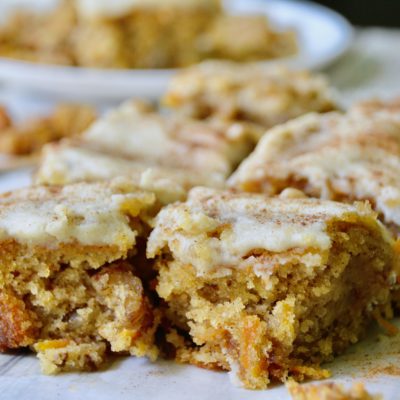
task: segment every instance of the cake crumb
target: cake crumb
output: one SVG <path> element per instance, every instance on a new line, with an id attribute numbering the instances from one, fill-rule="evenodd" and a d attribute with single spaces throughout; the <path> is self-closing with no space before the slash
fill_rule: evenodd
<path id="1" fill-rule="evenodd" d="M 347 391 L 342 385 L 332 382 L 315 385 L 301 385 L 292 380 L 291 380 L 285 384 L 293 400 L 383 400 L 382 395 L 372 395 L 365 389 L 364 384 L 360 382 L 356 383 Z"/>

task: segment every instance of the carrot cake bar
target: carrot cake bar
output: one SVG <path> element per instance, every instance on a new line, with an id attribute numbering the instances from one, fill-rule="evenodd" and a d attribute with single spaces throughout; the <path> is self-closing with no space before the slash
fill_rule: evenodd
<path id="1" fill-rule="evenodd" d="M 299 71 L 291 71 L 281 66 L 266 67 L 255 64 L 238 64 L 230 62 L 213 62 L 209 61 L 187 69 L 183 71 L 173 78 L 164 100 L 167 106 L 178 109 L 185 114 L 201 118 L 212 116 L 217 116 L 230 120 L 246 120 L 259 123 L 268 128 L 272 126 L 311 111 L 323 112 L 332 110 L 336 108 L 332 92 L 326 80 L 321 76 Z"/>
<path id="2" fill-rule="evenodd" d="M 228 122 L 216 119 L 199 121 L 175 113 L 165 114 L 157 112 L 147 104 L 136 101 L 130 101 L 111 111 L 92 125 L 78 140 L 68 140 L 58 144 L 47 146 L 42 153 L 41 161 L 36 177 L 36 182 L 42 184 L 64 184 L 79 181 L 95 181 L 109 179 L 118 176 L 127 176 L 141 188 L 156 192 L 158 198 L 163 204 L 178 200 L 184 200 L 189 189 L 198 185 L 219 188 L 225 186 L 226 180 L 236 166 L 253 150 L 255 138 L 264 130 L 256 124 L 244 122 Z"/>
<path id="3" fill-rule="evenodd" d="M 359 114 L 369 115 L 379 113 L 385 113 L 394 117 L 400 118 L 400 98 L 397 97 L 389 100 L 373 99 L 361 101 L 356 103 L 350 108 L 350 112 L 361 113 Z"/>
<path id="4" fill-rule="evenodd" d="M 341 385 L 332 382 L 316 385 L 300 385 L 292 381 L 286 385 L 293 400 L 382 400 L 382 396 L 369 394 L 362 383 L 354 384 L 348 391 Z"/>
<path id="5" fill-rule="evenodd" d="M 250 123 L 235 123 L 216 120 L 208 121 L 199 121 L 173 114 L 163 114 L 156 111 L 148 105 L 137 101 L 129 101 L 116 108 L 97 121 L 83 134 L 82 138 L 85 143 L 101 151 L 120 155 L 127 158 L 144 160 L 158 165 L 192 170 L 204 173 L 219 175 L 225 178 L 253 149 L 254 136 L 260 135 L 260 127 Z"/>
<path id="6" fill-rule="evenodd" d="M 55 186 L 49 187 L 37 186 L 0 195 L 0 351 L 30 346 L 37 352 L 45 373 L 55 373 L 59 371 L 90 370 L 98 368 L 104 361 L 109 352 L 125 352 L 133 355 L 153 358 L 157 356 L 154 338 L 158 317 L 145 293 L 141 281 L 138 277 L 135 255 L 139 250 L 138 240 L 149 231 L 146 222 L 153 207 L 155 199 L 152 193 L 137 190 L 127 183 L 116 182 L 104 184 L 79 184 L 62 187 Z"/>
<path id="7" fill-rule="evenodd" d="M 192 363 L 207 368 L 228 370 L 237 382 L 247 388 L 266 388 L 271 381 L 283 381 L 292 375 L 295 379 L 327 377 L 328 372 L 318 368 L 319 363 L 330 359 L 363 336 L 374 308 L 389 302 L 394 258 L 392 239 L 368 205 L 363 203 L 352 205 L 314 199 L 297 198 L 293 193 L 286 193 L 286 198 L 275 198 L 254 194 L 239 194 L 203 188 L 196 188 L 191 191 L 188 201 L 167 206 L 159 214 L 148 242 L 147 251 L 148 257 L 156 257 L 155 267 L 158 271 L 157 293 L 165 303 L 167 341 L 175 347 L 177 361 Z"/>
<path id="8" fill-rule="evenodd" d="M 154 192 L 161 203 L 165 204 L 185 199 L 188 192 L 192 187 L 202 185 L 210 187 L 221 188 L 225 186 L 225 175 L 204 172 L 200 169 L 196 170 L 156 165 L 147 160 L 131 159 L 116 155 L 97 151 L 79 141 L 63 141 L 59 143 L 47 145 L 43 150 L 39 167 L 35 175 L 35 182 L 40 184 L 61 185 L 80 181 L 91 182 L 111 179 L 120 176 L 125 176 L 140 188 Z"/>
<path id="9" fill-rule="evenodd" d="M 9 15 L 5 22 L 0 28 L 0 56 L 37 62 L 89 67 L 110 68 L 170 68 L 187 66 L 209 58 L 235 59 L 240 61 L 259 60 L 283 57 L 297 53 L 297 41 L 295 33 L 291 30 L 280 31 L 273 28 L 265 16 L 252 15 L 236 16 L 224 12 L 219 0 L 91 0 L 64 0 L 53 10 L 41 13 L 21 12 Z"/>
<path id="10" fill-rule="evenodd" d="M 94 108 L 90 106 L 81 104 L 59 104 L 55 109 L 52 114 L 45 116 L 27 120 L 20 123 L 13 122 L 5 108 L 0 108 L 0 153 L 16 156 L 25 156 L 38 153 L 46 143 L 57 141 L 66 137 L 74 137 L 78 136 L 89 127 L 92 122 L 96 119 L 96 112 Z"/>
<path id="11" fill-rule="evenodd" d="M 357 112 L 351 112 L 346 115 L 335 113 L 329 113 L 324 115 L 310 114 L 271 129 L 262 139 L 255 150 L 240 166 L 230 180 L 230 186 L 241 190 L 253 192 L 262 192 L 272 195 L 277 194 L 289 186 L 302 190 L 309 196 L 341 201 L 368 200 L 396 235 L 400 232 L 400 177 L 398 173 L 400 169 L 400 119 L 383 112 L 364 114 Z"/>
<path id="12" fill-rule="evenodd" d="M 205 33 L 199 37 L 198 45 L 203 55 L 202 59 L 222 59 L 243 62 L 281 58 L 295 54 L 297 50 L 296 36 L 294 31 L 289 30 L 281 32 L 274 30 L 270 25 L 264 14 L 258 15 L 251 15 L 247 14 L 235 15 L 222 14 L 214 19 Z"/>

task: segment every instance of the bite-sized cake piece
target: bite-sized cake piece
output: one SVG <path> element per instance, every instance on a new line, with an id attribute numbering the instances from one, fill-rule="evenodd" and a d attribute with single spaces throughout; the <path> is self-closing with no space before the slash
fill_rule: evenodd
<path id="1" fill-rule="evenodd" d="M 396 234 L 400 232 L 400 177 L 398 173 L 400 169 L 400 119 L 393 118 L 385 113 L 372 113 L 368 116 L 364 114 L 352 113 L 345 115 L 333 113 L 323 115 L 311 114 L 271 129 L 262 139 L 255 150 L 241 165 L 230 179 L 230 186 L 246 191 L 266 193 L 270 195 L 278 194 L 287 187 L 293 187 L 302 190 L 309 196 L 342 201 L 369 200 L 385 222 Z"/>
<path id="2" fill-rule="evenodd" d="M 283 381 L 292 375 L 295 379 L 327 377 L 328 373 L 318 367 L 321 362 L 329 360 L 362 336 L 375 308 L 388 303 L 393 274 L 394 255 L 390 236 L 367 204 L 359 203 L 354 205 L 303 198 L 275 198 L 254 194 L 239 194 L 203 188 L 196 188 L 191 191 L 188 201 L 167 206 L 159 213 L 147 247 L 148 257 L 156 257 L 155 266 L 159 274 L 156 290 L 166 305 L 165 315 L 169 320 L 166 338 L 176 349 L 177 360 L 215 369 L 229 370 L 238 383 L 248 388 L 264 388 L 272 381 Z"/>
<path id="3" fill-rule="evenodd" d="M 347 391 L 342 385 L 332 382 L 315 385 L 300 385 L 292 381 L 286 385 L 293 400 L 382 400 L 382 396 L 378 395 L 372 395 L 367 391 L 362 383 L 355 384 Z"/>
<path id="4" fill-rule="evenodd" d="M 36 186 L 5 194 L 0 197 L 0 351 L 30 346 L 37 352 L 45 373 L 76 370 L 91 370 L 100 366 L 109 352 L 124 352 L 139 356 L 157 357 L 157 350 L 153 341 L 158 322 L 158 317 L 144 291 L 141 281 L 137 276 L 134 256 L 140 249 L 137 244 L 139 237 L 149 231 L 146 222 L 155 200 L 153 193 L 137 190 L 129 184 L 120 181 L 106 184 L 79 184 L 62 187 L 54 186 L 50 187 Z"/>
<path id="5" fill-rule="evenodd" d="M 225 186 L 225 178 L 220 174 L 206 173 L 189 169 L 162 166 L 138 159 L 129 159 L 116 155 L 99 152 L 78 141 L 63 141 L 63 142 L 46 146 L 42 153 L 41 161 L 34 180 L 39 184 L 62 185 L 74 182 L 84 181 L 89 182 L 107 180 L 120 176 L 125 176 L 140 188 L 154 192 L 161 203 L 165 204 L 185 199 L 188 192 L 192 187 L 202 185 L 210 187 L 221 188 Z"/>
<path id="6" fill-rule="evenodd" d="M 112 111 L 92 125 L 83 135 L 83 140 L 92 146 L 105 152 L 114 153 L 130 158 L 139 159 L 162 166 L 181 168 L 203 173 L 217 174 L 226 177 L 251 150 L 253 146 L 254 136 L 259 135 L 260 128 L 254 124 L 238 123 L 232 123 L 214 120 L 210 121 L 199 121 L 173 114 L 165 115 L 157 112 L 148 105 L 137 101 L 129 101 Z"/>
<path id="7" fill-rule="evenodd" d="M 329 111 L 336 108 L 332 92 L 326 80 L 321 75 L 314 75 L 304 71 L 292 71 L 280 66 L 267 67 L 254 64 L 237 64 L 229 62 L 206 62 L 199 65 L 186 69 L 173 78 L 164 100 L 166 105 L 178 109 L 184 113 L 199 118 L 217 116 L 232 120 L 247 120 L 262 124 L 268 128 L 272 126 L 311 111 L 322 112 Z"/>

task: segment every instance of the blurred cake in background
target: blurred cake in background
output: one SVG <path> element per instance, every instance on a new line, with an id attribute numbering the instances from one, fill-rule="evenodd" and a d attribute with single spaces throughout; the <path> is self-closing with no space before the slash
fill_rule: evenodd
<path id="1" fill-rule="evenodd" d="M 266 67 L 251 63 L 243 64 L 225 61 L 208 61 L 184 70 L 173 78 L 164 97 L 164 105 L 196 118 L 220 118 L 229 120 L 246 121 L 260 124 L 267 128 L 312 111 L 321 113 L 337 109 L 334 93 L 328 82 L 323 76 L 305 71 L 293 71 L 280 65 Z"/>
<path id="2" fill-rule="evenodd" d="M 38 354 L 43 371 L 48 374 L 64 371 L 89 371 L 97 369 L 104 363 L 111 352 L 156 358 L 159 353 L 153 342 L 158 323 L 158 312 L 154 310 L 138 276 L 139 264 L 135 256 L 140 250 L 140 240 L 148 230 L 147 221 L 152 214 L 155 201 L 154 194 L 138 190 L 128 182 L 117 181 L 100 184 L 81 184 L 62 187 L 36 186 L 4 194 L 0 198 L 1 227 L 0 320 L 0 352 L 30 346 Z"/>
<path id="3" fill-rule="evenodd" d="M 32 118 L 20 123 L 14 122 L 5 107 L 0 107 L 0 153 L 18 156 L 25 156 L 37 154 L 46 143 L 57 141 L 66 137 L 74 137 L 78 136 L 92 124 L 96 120 L 97 113 L 94 107 L 83 104 L 74 104 L 60 103 L 50 115 Z"/>
<path id="4" fill-rule="evenodd" d="M 230 180 L 230 187 L 249 192 L 261 192 L 272 196 L 289 187 L 296 188 L 313 197 L 351 203 L 355 200 L 362 201 L 368 200 L 379 214 L 381 218 L 397 237 L 400 232 L 400 181 L 398 173 L 400 166 L 400 120 L 398 114 L 370 109 L 367 102 L 353 107 L 347 114 L 331 113 L 321 115 L 312 113 L 271 129 L 262 139 L 254 151 L 239 167 Z"/>
<path id="5" fill-rule="evenodd" d="M 169 68 L 186 66 L 211 58 L 250 61 L 285 57 L 295 53 L 297 47 L 295 34 L 291 31 L 278 32 L 273 29 L 264 15 L 229 15 L 224 12 L 218 0 L 173 0 L 165 1 L 121 0 L 112 2 L 87 0 L 63 0 L 55 10 L 40 14 L 24 11 L 12 14 L 0 29 L 0 56 L 42 63 L 105 68 Z"/>

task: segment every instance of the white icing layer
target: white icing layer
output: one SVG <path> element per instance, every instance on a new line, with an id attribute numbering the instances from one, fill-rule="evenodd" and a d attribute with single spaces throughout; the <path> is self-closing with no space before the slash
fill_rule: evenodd
<path id="1" fill-rule="evenodd" d="M 45 187 L 37 186 L 5 194 L 0 199 L 0 239 L 12 238 L 19 242 L 50 247 L 63 243 L 72 243 L 77 242 L 82 245 L 115 246 L 120 249 L 128 249 L 134 245 L 137 232 L 130 227 L 129 217 L 137 217 L 142 210 L 151 206 L 154 202 L 154 195 L 146 192 L 135 192 L 133 188 L 126 186 L 122 187 L 102 184 L 77 184 L 64 187 Z"/>
<path id="2" fill-rule="evenodd" d="M 243 264 L 243 259 L 250 256 L 252 252 L 263 251 L 278 253 L 294 250 L 306 253 L 320 251 L 321 257 L 317 258 L 307 256 L 306 265 L 320 265 L 324 251 L 326 255 L 331 245 L 331 239 L 328 229 L 329 224 L 336 220 L 359 220 L 366 219 L 371 223 L 378 224 L 369 207 L 348 205 L 334 202 L 311 199 L 292 199 L 268 198 L 262 195 L 242 194 L 235 195 L 228 192 L 220 192 L 202 188 L 192 189 L 189 199 L 186 203 L 170 206 L 161 211 L 157 219 L 157 223 L 148 243 L 148 255 L 154 257 L 163 247 L 168 246 L 176 259 L 194 266 L 200 275 L 219 268 L 220 273 L 225 273 L 226 267 L 231 268 Z"/>
<path id="3" fill-rule="evenodd" d="M 111 179 L 118 176 L 126 176 L 132 183 L 145 190 L 153 191 L 161 202 L 166 204 L 175 201 L 184 199 L 189 189 L 195 186 L 202 185 L 219 188 L 224 186 L 225 181 L 220 174 L 205 174 L 185 169 L 163 167 L 141 160 L 132 160 L 98 152 L 92 149 L 84 147 L 79 147 L 79 143 L 74 144 L 64 140 L 62 143 L 47 145 L 42 153 L 42 160 L 36 178 L 36 182 L 42 184 L 65 184 L 82 181 L 90 182 Z"/>
<path id="4" fill-rule="evenodd" d="M 261 191 L 273 195 L 286 185 L 300 183 L 304 187 L 307 194 L 326 199 L 342 198 L 348 201 L 352 199 L 370 200 L 378 212 L 382 214 L 385 222 L 396 225 L 399 232 L 400 220 L 400 177 L 398 173 L 400 166 L 400 120 L 399 113 L 381 110 L 368 112 L 357 109 L 346 114 L 330 113 L 321 115 L 310 114 L 275 127 L 265 134 L 252 154 L 244 160 L 229 180 L 230 187 Z"/>

